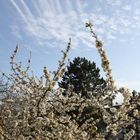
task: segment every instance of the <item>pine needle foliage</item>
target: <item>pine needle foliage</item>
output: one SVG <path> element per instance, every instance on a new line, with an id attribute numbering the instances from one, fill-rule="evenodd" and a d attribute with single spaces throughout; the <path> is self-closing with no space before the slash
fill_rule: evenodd
<path id="1" fill-rule="evenodd" d="M 72 86 L 74 92 L 78 94 L 79 93 L 81 93 L 82 97 L 90 98 L 89 97 L 90 95 L 88 94 L 94 94 L 95 96 L 101 93 L 105 90 L 106 84 L 105 80 L 100 76 L 100 69 L 96 67 L 96 65 L 95 63 L 90 61 L 85 58 L 76 57 L 73 61 L 74 62 L 69 62 L 69 66 L 68 64 L 67 69 L 62 77 L 62 81 L 59 84 L 60 87 L 66 89 L 64 90 L 68 90 L 69 86 Z M 66 94 L 66 92 L 62 93 L 65 94 Z"/>

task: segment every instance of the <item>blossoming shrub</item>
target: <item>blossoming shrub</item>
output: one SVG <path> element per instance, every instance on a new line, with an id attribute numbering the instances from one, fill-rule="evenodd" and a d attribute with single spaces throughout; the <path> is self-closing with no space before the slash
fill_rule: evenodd
<path id="1" fill-rule="evenodd" d="M 13 73 L 8 76 L 4 74 L 2 75 L 9 80 L 8 96 L 3 99 L 2 102 L 3 103 L 0 107 L 0 139 L 3 140 L 96 140 L 123 139 L 127 140 L 134 139 L 139 139 L 139 125 L 138 121 L 140 120 L 140 96 L 132 96 L 128 89 L 122 88 L 118 89 L 115 86 L 111 71 L 110 65 L 105 52 L 102 47 L 103 45 L 93 30 L 91 23 L 86 23 L 86 27 L 89 28 L 92 35 L 95 39 L 96 43 L 96 47 L 101 57 L 102 63 L 102 67 L 106 74 L 106 79 L 108 88 L 105 94 L 99 94 L 102 95 L 98 98 L 89 93 L 91 96 L 87 99 L 83 98 L 79 92 L 79 94 L 75 94 L 70 84 L 65 97 L 62 94 L 64 89 L 58 88 L 56 90 L 55 86 L 65 71 L 65 66 L 67 59 L 67 55 L 70 49 L 71 43 L 71 39 L 69 40 L 67 48 L 63 53 L 63 57 L 61 61 L 59 61 L 59 66 L 53 76 L 45 66 L 43 72 L 43 75 L 39 78 L 29 72 L 31 59 L 29 57 L 27 69 L 23 69 L 21 63 L 17 63 L 15 59 L 18 50 L 17 46 L 11 58 L 11 67 Z M 112 102 L 115 92 L 120 92 L 124 97 L 124 101 L 122 105 L 118 106 L 114 106 Z"/>

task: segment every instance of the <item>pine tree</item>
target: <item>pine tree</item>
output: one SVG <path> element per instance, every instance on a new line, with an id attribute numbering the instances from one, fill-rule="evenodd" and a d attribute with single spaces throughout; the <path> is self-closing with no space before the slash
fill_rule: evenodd
<path id="1" fill-rule="evenodd" d="M 99 68 L 97 68 L 95 63 L 90 61 L 85 58 L 82 58 L 78 57 L 74 59 L 72 63 L 71 61 L 67 67 L 67 70 L 62 77 L 62 81 L 59 84 L 60 87 L 65 89 L 65 91 L 71 86 L 73 87 L 73 91 L 78 94 L 79 93 L 81 93 L 82 97 L 87 97 L 90 95 L 87 93 L 93 93 L 91 94 L 98 95 L 100 93 L 102 93 L 106 86 L 106 83 L 104 79 L 100 77 L 100 72 Z M 66 93 L 67 92 L 62 93 L 65 95 Z"/>
<path id="2" fill-rule="evenodd" d="M 62 81 L 59 84 L 60 87 L 65 89 L 63 93 L 64 97 L 68 92 L 69 86 L 72 87 L 72 94 L 76 93 L 77 94 L 81 93 L 81 96 L 85 98 L 89 98 L 93 95 L 94 96 L 101 95 L 105 89 L 106 87 L 106 83 L 104 79 L 100 77 L 100 72 L 99 68 L 97 68 L 95 63 L 90 61 L 85 58 L 76 57 L 73 61 L 72 63 L 71 61 L 67 67 L 67 70 L 62 77 Z M 79 127 L 83 125 L 86 121 L 90 121 L 88 122 L 89 124 L 96 119 L 102 117 L 94 110 L 97 110 L 89 105 L 84 107 L 82 113 L 79 110 L 80 106 L 76 106 L 65 113 L 72 117 L 70 118 L 78 123 Z M 106 127 L 106 125 L 103 120 L 100 120 L 99 124 L 97 124 L 98 126 L 98 130 L 100 131 Z M 103 126 L 101 127 L 100 128 L 100 123 Z M 72 96 L 71 94 L 70 96 Z"/>

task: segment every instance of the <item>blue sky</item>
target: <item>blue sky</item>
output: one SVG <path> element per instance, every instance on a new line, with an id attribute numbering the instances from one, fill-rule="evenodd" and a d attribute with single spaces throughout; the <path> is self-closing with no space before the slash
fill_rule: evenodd
<path id="1" fill-rule="evenodd" d="M 127 86 L 128 88 L 133 89 L 140 91 L 140 62 L 139 64 L 140 56 L 140 1 L 128 0 L 0 0 L 0 71 L 5 71 L 3 72 L 9 73 L 10 69 L 9 60 L 11 54 L 15 48 L 16 44 L 19 44 L 20 51 L 17 57 L 17 61 L 22 61 L 25 65 L 28 58 L 30 50 L 32 53 L 32 68 L 37 75 L 41 73 L 44 66 L 46 66 L 52 71 L 56 69 L 58 65 L 58 61 L 61 57 L 60 51 L 66 48 L 67 42 L 70 36 L 72 39 L 72 48 L 69 57 L 71 60 L 75 57 L 80 56 L 96 62 L 98 67 L 100 67 L 100 60 L 99 55 L 96 50 L 94 45 L 94 41 L 85 27 L 85 22 L 90 21 L 94 24 L 94 28 L 100 39 L 102 39 L 104 43 L 104 47 L 106 51 L 112 67 L 113 71 L 114 78 L 117 85 Z"/>

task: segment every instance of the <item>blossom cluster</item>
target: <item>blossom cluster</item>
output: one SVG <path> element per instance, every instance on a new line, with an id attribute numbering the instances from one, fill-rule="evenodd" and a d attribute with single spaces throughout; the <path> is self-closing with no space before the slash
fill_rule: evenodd
<path id="1" fill-rule="evenodd" d="M 100 96 L 95 96 L 89 92 L 90 98 L 86 99 L 79 94 L 75 94 L 70 84 L 66 96 L 62 96 L 63 90 L 61 87 L 55 88 L 55 86 L 64 73 L 66 68 L 67 56 L 71 46 L 71 38 L 69 41 L 66 50 L 62 51 L 63 55 L 62 59 L 59 63 L 58 68 L 54 74 L 50 73 L 46 67 L 44 67 L 42 77 L 36 77 L 30 70 L 31 56 L 28 61 L 28 65 L 24 70 L 21 62 L 17 63 L 15 59 L 18 51 L 18 46 L 11 57 L 11 69 L 13 73 L 7 76 L 7 75 L 3 73 L 3 76 L 9 80 L 9 86 L 6 93 L 8 95 L 2 100 L 2 104 L 0 107 L 0 139 L 3 140 L 98 140 L 121 139 L 127 140 L 140 138 L 140 95 L 133 95 L 128 89 L 124 88 L 117 89 L 114 82 L 109 61 L 105 52 L 103 49 L 103 43 L 98 38 L 95 32 L 93 31 L 91 23 L 86 23 L 86 27 L 89 28 L 92 35 L 95 39 L 96 43 L 96 47 L 100 55 L 102 63 L 102 67 L 106 74 L 107 81 L 108 87 L 104 94 L 99 94 Z M 122 105 L 114 106 L 112 102 L 114 98 L 114 93 L 119 92 L 124 96 L 124 101 Z"/>

